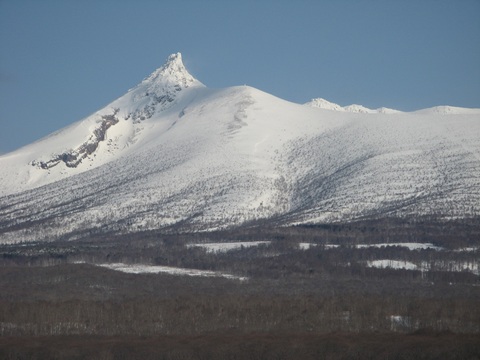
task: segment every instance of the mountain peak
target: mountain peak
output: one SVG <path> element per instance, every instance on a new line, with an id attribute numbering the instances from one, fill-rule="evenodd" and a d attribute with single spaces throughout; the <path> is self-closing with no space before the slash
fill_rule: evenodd
<path id="1" fill-rule="evenodd" d="M 164 65 L 157 69 L 149 76 L 142 83 L 154 84 L 158 84 L 178 86 L 182 88 L 186 88 L 195 84 L 200 85 L 202 84 L 197 80 L 188 72 L 183 63 L 181 53 L 177 52 L 179 53 L 172 54 L 168 57 Z"/>
<path id="2" fill-rule="evenodd" d="M 179 52 L 178 52 L 168 56 L 167 61 L 164 65 L 165 66 L 173 67 L 176 66 L 184 69 L 184 66 L 181 53 Z"/>

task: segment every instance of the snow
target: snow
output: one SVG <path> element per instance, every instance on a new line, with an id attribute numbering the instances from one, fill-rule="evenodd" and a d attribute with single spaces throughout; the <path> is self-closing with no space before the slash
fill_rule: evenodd
<path id="1" fill-rule="evenodd" d="M 410 250 L 421 250 L 428 249 L 439 250 L 443 249 L 434 245 L 430 243 L 378 243 L 376 244 L 357 244 L 352 246 L 359 249 L 364 248 L 378 248 L 391 247 L 395 247 L 395 246 L 408 248 Z M 306 250 L 310 248 L 318 245 L 319 244 L 302 242 L 303 243 L 299 243 L 299 249 Z M 335 244 L 326 244 L 322 246 L 326 249 L 337 248 L 341 245 Z"/>
<path id="2" fill-rule="evenodd" d="M 454 114 L 460 115 L 458 114 L 471 115 L 479 115 L 480 111 L 480 109 L 464 108 L 457 107 L 444 105 L 445 106 L 436 106 L 431 108 L 423 109 L 415 111 L 416 114 L 433 114 L 446 115 L 451 114 L 456 115 Z"/>
<path id="3" fill-rule="evenodd" d="M 404 329 L 411 328 L 412 324 L 412 320 L 409 316 L 395 315 L 391 315 L 390 318 L 390 329 L 393 331 L 398 331 Z"/>
<path id="4" fill-rule="evenodd" d="M 463 248 L 457 249 L 454 251 L 459 252 L 474 252 L 479 250 L 479 247 L 465 247 Z"/>
<path id="5" fill-rule="evenodd" d="M 314 243 L 300 242 L 298 245 L 301 250 L 307 250 L 313 247 L 315 247 L 318 245 Z"/>
<path id="6" fill-rule="evenodd" d="M 356 104 L 352 104 L 352 105 L 345 106 L 344 109 L 345 111 L 353 113 L 374 113 L 375 111 L 371 109 L 365 107 L 361 105 Z"/>
<path id="7" fill-rule="evenodd" d="M 372 261 L 368 261 L 367 263 L 367 267 L 382 268 L 402 269 L 411 270 L 416 270 L 418 269 L 417 265 L 411 262 L 406 261 L 390 260 L 374 260 Z"/>
<path id="8" fill-rule="evenodd" d="M 207 253 L 221 253 L 228 252 L 234 250 L 238 250 L 244 248 L 253 247 L 263 245 L 269 245 L 272 241 L 252 241 L 248 242 L 231 242 L 213 243 L 191 244 L 187 244 L 187 248 L 197 247 L 204 248 Z"/>
<path id="9" fill-rule="evenodd" d="M 343 107 L 337 104 L 331 102 L 322 98 L 315 98 L 308 102 L 304 104 L 304 105 L 316 108 L 344 112 L 356 113 L 371 114 L 377 113 L 386 114 L 400 113 L 400 111 L 384 107 L 379 108 L 375 110 L 370 109 L 361 105 L 353 104 Z"/>
<path id="10" fill-rule="evenodd" d="M 199 81 L 189 74 L 183 63 L 181 53 L 177 53 L 169 56 L 165 64 L 161 67 L 153 72 L 150 76 L 143 80 L 140 86 L 147 85 L 148 89 L 152 90 L 152 84 L 164 88 L 178 85 L 182 88 L 186 88 L 193 85 L 202 85 Z"/>
<path id="11" fill-rule="evenodd" d="M 323 109 L 344 112 L 356 113 L 371 114 L 379 113 L 382 114 L 396 114 L 401 113 L 401 111 L 384 107 L 381 107 L 377 109 L 370 109 L 362 105 L 354 104 L 348 105 L 343 107 L 339 105 L 322 98 L 315 98 L 303 105 L 305 105 L 310 107 Z M 449 114 L 458 115 L 462 114 L 467 115 L 480 115 L 480 109 L 455 107 L 453 106 L 441 105 L 443 106 L 437 106 L 430 108 L 413 111 L 412 114 L 428 114 L 447 115 Z"/>
<path id="12" fill-rule="evenodd" d="M 191 269 L 165 266 L 138 264 L 111 263 L 109 264 L 95 264 L 98 266 L 104 267 L 112 270 L 126 273 L 137 274 L 151 274 L 166 273 L 171 275 L 203 277 L 223 277 L 229 279 L 244 281 L 249 278 L 244 277 L 240 277 L 229 274 L 218 272 L 206 270 Z"/>
<path id="13" fill-rule="evenodd" d="M 113 231 L 133 231 L 165 228 L 176 225 L 190 231 L 207 231 L 276 218 L 289 225 L 352 220 L 385 214 L 392 216 L 440 215 L 447 218 L 480 216 L 480 110 L 449 108 L 408 113 L 385 110 L 369 112 L 359 105 L 340 110 L 332 103 L 321 102 L 328 110 L 289 102 L 248 86 L 236 86 L 223 89 L 209 89 L 190 75 L 183 65 L 180 54 L 173 54 L 165 64 L 124 95 L 85 119 L 14 152 L 0 156 L 0 217 L 2 225 L 0 243 L 28 241 L 48 241 L 86 229 L 107 229 Z M 67 155 L 85 156 L 75 167 L 68 167 Z M 37 229 L 27 228 L 33 221 L 42 224 Z M 103 136 L 96 136 L 110 122 Z M 51 168 L 41 167 L 50 161 Z"/>
<path id="14" fill-rule="evenodd" d="M 469 262 L 467 261 L 442 261 L 438 260 L 433 262 L 422 261 L 417 264 L 407 261 L 383 259 L 379 260 L 367 261 L 367 267 L 381 268 L 402 269 L 411 270 L 430 271 L 434 270 L 441 271 L 460 272 L 465 271 L 470 272 L 476 275 L 480 275 L 480 265 L 478 261 Z"/>
<path id="15" fill-rule="evenodd" d="M 345 109 L 339 105 L 328 101 L 322 98 L 316 98 L 314 99 L 313 99 L 309 102 L 305 104 L 305 105 L 318 108 L 330 110 L 339 111 L 345 111 Z"/>
<path id="16" fill-rule="evenodd" d="M 359 248 L 376 248 L 393 247 L 395 246 L 408 248 L 410 250 L 423 250 L 427 249 L 440 250 L 443 248 L 439 247 L 438 247 L 430 243 L 382 243 L 378 244 L 359 244 L 354 247 Z"/>

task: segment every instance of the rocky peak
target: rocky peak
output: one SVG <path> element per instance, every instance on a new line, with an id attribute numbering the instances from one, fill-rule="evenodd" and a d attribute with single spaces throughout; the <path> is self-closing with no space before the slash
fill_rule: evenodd
<path id="1" fill-rule="evenodd" d="M 142 82 L 142 84 L 157 87 L 159 86 L 164 87 L 187 88 L 193 85 L 203 85 L 191 75 L 184 66 L 181 53 L 177 53 L 169 56 L 165 64 L 156 70 Z"/>

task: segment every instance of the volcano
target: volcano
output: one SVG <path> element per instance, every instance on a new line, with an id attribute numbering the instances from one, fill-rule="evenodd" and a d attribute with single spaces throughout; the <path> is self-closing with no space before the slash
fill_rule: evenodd
<path id="1" fill-rule="evenodd" d="M 396 217 L 474 218 L 480 216 L 480 110 L 443 106 L 411 112 L 404 112 L 384 108 L 373 110 L 359 105 L 341 106 L 319 98 L 305 104 L 292 103 L 248 86 L 235 86 L 222 89 L 210 89 L 192 76 L 183 65 L 181 53 L 170 55 L 165 64 L 124 95 L 93 114 L 36 142 L 0 157 L 0 244 L 27 241 L 50 241 L 61 238 L 73 239 L 95 232 L 134 232 L 148 230 L 187 232 L 207 231 L 258 224 L 281 226 L 346 222 L 362 219 Z"/>

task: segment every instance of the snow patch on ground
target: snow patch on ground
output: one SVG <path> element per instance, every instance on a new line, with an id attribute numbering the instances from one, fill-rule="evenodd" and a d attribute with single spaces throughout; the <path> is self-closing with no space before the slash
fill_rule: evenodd
<path id="1" fill-rule="evenodd" d="M 417 265 L 411 262 L 405 261 L 392 260 L 388 260 L 384 259 L 386 260 L 380 260 L 368 261 L 367 263 L 367 267 L 382 268 L 402 269 L 411 270 L 416 270 L 418 269 Z"/>
<path id="2" fill-rule="evenodd" d="M 299 249 L 303 250 L 307 250 L 311 248 L 311 247 L 315 247 L 318 245 L 314 243 L 312 243 L 302 242 L 298 244 L 299 248 Z"/>
<path id="3" fill-rule="evenodd" d="M 378 244 L 361 244 L 354 246 L 357 248 L 376 248 L 393 247 L 395 246 L 408 248 L 410 250 L 423 250 L 427 249 L 440 250 L 443 248 L 439 247 L 438 247 L 430 243 L 382 243 Z"/>
<path id="4" fill-rule="evenodd" d="M 474 252 L 479 250 L 479 247 L 466 247 L 464 248 L 456 249 L 453 251 L 458 252 Z"/>
<path id="5" fill-rule="evenodd" d="M 187 244 L 187 248 L 197 247 L 204 248 L 207 253 L 223 253 L 234 250 L 262 245 L 269 245 L 272 241 L 254 241 L 250 242 L 237 242 L 215 243 L 193 244 Z"/>
<path id="6" fill-rule="evenodd" d="M 165 273 L 173 275 L 188 276 L 213 277 L 223 277 L 229 279 L 244 281 L 248 279 L 247 277 L 241 277 L 229 274 L 214 271 L 182 268 L 166 266 L 149 265 L 141 264 L 110 263 L 112 264 L 96 264 L 96 266 L 104 267 L 109 269 L 126 273 L 137 274 L 152 274 Z"/>
<path id="7" fill-rule="evenodd" d="M 423 261 L 417 264 L 411 262 L 398 260 L 383 259 L 379 260 L 367 261 L 367 267 L 379 268 L 404 269 L 409 270 L 432 271 L 438 271 L 461 272 L 465 271 L 470 272 L 476 275 L 480 275 L 480 268 L 478 260 L 474 262 L 460 261 L 440 261 L 438 260 L 431 263 L 429 262 Z"/>
<path id="8" fill-rule="evenodd" d="M 395 246 L 408 248 L 410 250 L 421 250 L 428 249 L 439 250 L 443 249 L 434 245 L 430 243 L 381 243 L 377 244 L 359 244 L 352 246 L 357 249 L 368 248 L 376 248 L 393 247 Z M 303 243 L 299 243 L 299 249 L 306 250 L 319 244 L 313 243 L 301 242 Z M 322 246 L 326 249 L 337 248 L 341 246 L 337 244 L 326 244 Z"/>

